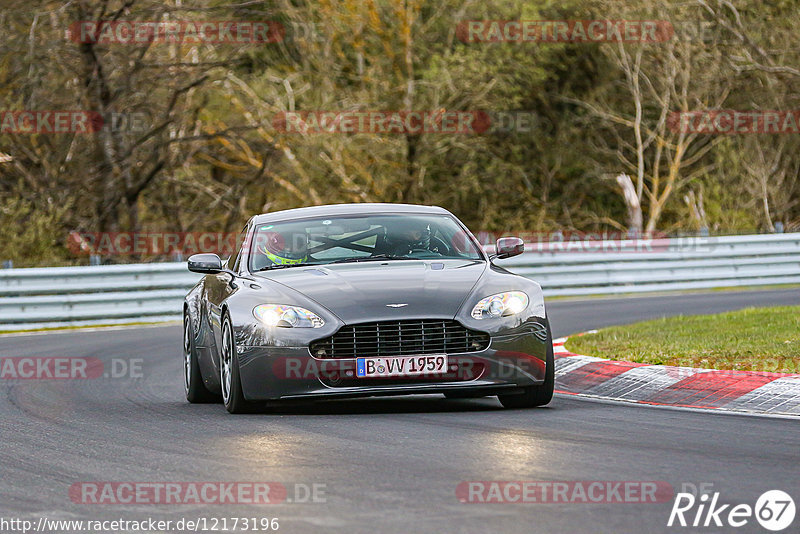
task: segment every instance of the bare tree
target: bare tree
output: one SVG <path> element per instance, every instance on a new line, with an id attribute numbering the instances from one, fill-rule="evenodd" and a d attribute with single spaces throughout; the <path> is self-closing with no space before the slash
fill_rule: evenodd
<path id="1" fill-rule="evenodd" d="M 634 175 L 636 196 L 646 219 L 645 232 L 652 233 L 657 229 L 665 207 L 674 194 L 695 178 L 709 171 L 711 167 L 704 158 L 720 140 L 678 128 L 673 118 L 675 113 L 723 107 L 736 81 L 726 70 L 724 59 L 719 51 L 696 40 L 684 39 L 677 35 L 663 43 L 637 44 L 614 43 L 603 46 L 606 55 L 624 76 L 618 83 L 627 94 L 627 99 L 621 101 L 617 86 L 598 90 L 592 100 L 566 99 L 589 111 L 603 126 L 596 129 L 594 139 L 599 151 L 611 155 L 622 168 Z M 674 19 L 682 14 L 661 0 L 653 0 L 641 8 L 663 20 Z M 631 207 L 627 189 L 621 188 L 626 206 Z M 618 1 L 607 3 L 622 9 Z M 628 11 L 629 19 L 637 16 Z"/>

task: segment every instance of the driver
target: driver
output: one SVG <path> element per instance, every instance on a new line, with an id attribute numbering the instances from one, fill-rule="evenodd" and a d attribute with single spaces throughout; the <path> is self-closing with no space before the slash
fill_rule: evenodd
<path id="1" fill-rule="evenodd" d="M 392 255 L 404 256 L 416 251 L 429 251 L 431 242 L 431 232 L 430 227 L 426 222 L 415 219 L 402 219 L 388 229 L 387 236 L 387 240 L 389 244 L 389 250 Z"/>
<path id="2" fill-rule="evenodd" d="M 259 247 L 262 253 L 275 265 L 301 264 L 308 261 L 308 238 L 305 233 L 297 232 L 286 231 L 282 232 L 271 232 L 265 235 L 264 244 Z"/>

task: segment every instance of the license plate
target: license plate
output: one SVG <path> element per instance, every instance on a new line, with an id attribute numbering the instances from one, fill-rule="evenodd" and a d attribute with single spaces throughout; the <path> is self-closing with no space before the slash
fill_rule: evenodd
<path id="1" fill-rule="evenodd" d="M 447 356 L 442 354 L 436 355 L 393 357 L 356 358 L 356 376 L 360 378 L 381 377 L 413 376 L 431 374 L 441 374 L 446 372 L 448 367 Z"/>

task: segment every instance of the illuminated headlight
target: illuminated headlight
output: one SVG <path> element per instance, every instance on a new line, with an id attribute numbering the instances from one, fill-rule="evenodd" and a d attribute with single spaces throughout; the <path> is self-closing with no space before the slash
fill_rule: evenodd
<path id="1" fill-rule="evenodd" d="M 300 307 L 284 305 L 274 305 L 267 304 L 257 306 L 253 311 L 255 317 L 268 326 L 273 326 L 289 328 L 318 328 L 323 326 L 324 322 L 322 318 L 310 311 Z"/>
<path id="2" fill-rule="evenodd" d="M 495 318 L 517 314 L 523 311 L 528 306 L 529 300 L 528 296 L 522 291 L 512 291 L 498 294 L 487 297 L 479 301 L 473 309 L 471 315 L 475 319 Z"/>

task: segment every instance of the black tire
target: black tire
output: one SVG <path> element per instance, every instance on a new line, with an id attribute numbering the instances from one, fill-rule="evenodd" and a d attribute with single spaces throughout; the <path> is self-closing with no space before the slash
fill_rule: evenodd
<path id="1" fill-rule="evenodd" d="M 184 337 L 183 344 L 184 370 L 184 389 L 187 401 L 190 403 L 202 404 L 207 403 L 219 403 L 221 400 L 221 396 L 210 392 L 206 387 L 203 380 L 198 363 L 194 337 L 194 332 L 191 320 L 187 313 L 184 313 L 183 324 L 183 333 Z"/>
<path id="2" fill-rule="evenodd" d="M 523 394 L 498 395 L 498 398 L 504 408 L 510 409 L 529 408 L 547 405 L 552 400 L 554 388 L 554 353 L 553 349 L 552 336 L 548 321 L 547 326 L 548 337 L 547 339 L 548 345 L 546 359 L 546 370 L 544 383 L 540 385 L 525 387 Z"/>
<path id="3" fill-rule="evenodd" d="M 245 400 L 242 389 L 238 358 L 233 335 L 233 327 L 229 315 L 225 312 L 222 323 L 222 345 L 220 349 L 220 360 L 219 364 L 223 403 L 228 412 L 232 414 L 252 413 L 257 406 Z"/>

